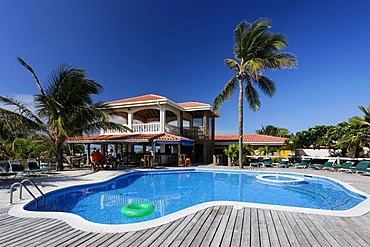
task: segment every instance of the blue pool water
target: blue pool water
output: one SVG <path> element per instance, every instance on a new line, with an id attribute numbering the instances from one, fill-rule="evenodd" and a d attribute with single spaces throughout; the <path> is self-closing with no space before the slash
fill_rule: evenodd
<path id="1" fill-rule="evenodd" d="M 330 210 L 345 210 L 353 207 L 367 198 L 348 190 L 341 185 L 328 179 L 301 175 L 292 175 L 305 179 L 303 183 L 295 184 L 271 184 L 259 181 L 255 176 L 261 173 L 240 171 L 198 170 L 150 171 L 142 171 L 127 173 L 108 181 L 91 185 L 76 186 L 47 193 L 45 206 L 41 211 L 48 211 L 67 212 L 79 215 L 88 221 L 106 224 L 124 224 L 140 222 L 158 218 L 200 203 L 215 201 L 237 201 L 307 208 Z M 120 208 L 130 202 L 148 202 L 154 204 L 156 210 L 149 216 L 138 218 L 130 218 L 123 215 Z M 34 201 L 25 206 L 25 210 L 36 210 Z"/>

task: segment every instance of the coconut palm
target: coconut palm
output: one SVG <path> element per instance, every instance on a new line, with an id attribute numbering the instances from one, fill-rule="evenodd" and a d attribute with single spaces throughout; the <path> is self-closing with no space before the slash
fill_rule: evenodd
<path id="1" fill-rule="evenodd" d="M 347 134 L 342 137 L 339 141 L 339 146 L 344 147 L 355 148 L 355 157 L 358 157 L 359 152 L 361 151 L 363 146 L 369 145 L 370 141 L 370 104 L 366 109 L 365 107 L 361 105 L 357 107 L 364 113 L 364 117 L 356 116 L 349 118 L 348 122 L 352 127 L 350 133 Z"/>
<path id="2" fill-rule="evenodd" d="M 214 100 L 214 110 L 219 109 L 223 102 L 229 99 L 237 88 L 239 88 L 238 113 L 239 131 L 239 161 L 242 161 L 243 116 L 243 97 L 244 91 L 249 106 L 253 111 L 257 111 L 261 106 L 258 93 L 254 86 L 258 86 L 266 95 L 273 96 L 276 90 L 275 83 L 270 79 L 262 75 L 262 71 L 297 67 L 297 60 L 293 54 L 280 51 L 287 46 L 287 40 L 284 34 L 273 34 L 267 30 L 272 27 L 270 19 L 259 19 L 253 23 L 249 23 L 243 20 L 237 26 L 234 32 L 235 39 L 234 48 L 234 53 L 235 59 L 226 58 L 225 63 L 228 68 L 235 71 L 235 74 L 228 80 L 220 94 Z M 242 168 L 242 162 L 239 162 L 240 168 Z M 247 83 L 244 89 L 243 82 Z"/>
<path id="3" fill-rule="evenodd" d="M 124 126 L 111 122 L 110 123 L 109 116 L 115 113 L 106 104 L 101 102 L 93 103 L 91 96 L 101 92 L 102 86 L 93 80 L 86 78 L 86 72 L 84 69 L 73 67 L 67 64 L 62 64 L 55 69 L 51 74 L 44 88 L 41 84 L 33 69 L 24 61 L 18 57 L 18 61 L 31 73 L 40 92 L 34 96 L 35 112 L 32 111 L 20 102 L 13 98 L 9 97 L 0 96 L 0 102 L 17 109 L 13 111 L 6 108 L 0 108 L 0 115 L 8 125 L 15 129 L 28 129 L 30 134 L 35 136 L 51 145 L 54 151 L 55 157 L 58 163 L 58 169 L 63 171 L 63 147 L 66 140 L 70 137 L 94 132 L 101 129 L 127 130 Z"/>

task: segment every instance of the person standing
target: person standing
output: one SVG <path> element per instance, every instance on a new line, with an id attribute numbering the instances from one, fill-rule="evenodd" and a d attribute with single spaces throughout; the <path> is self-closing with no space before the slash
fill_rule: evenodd
<path id="1" fill-rule="evenodd" d="M 100 153 L 99 149 L 94 148 L 92 154 L 93 170 L 93 171 L 97 171 L 101 170 L 101 165 L 103 157 L 104 156 Z"/>

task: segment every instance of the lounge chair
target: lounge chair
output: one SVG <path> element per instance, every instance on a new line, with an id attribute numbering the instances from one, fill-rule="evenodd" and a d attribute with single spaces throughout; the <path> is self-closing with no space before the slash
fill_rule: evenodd
<path id="1" fill-rule="evenodd" d="M 343 169 L 349 168 L 355 163 L 351 161 L 347 161 L 338 166 L 334 166 L 334 164 L 332 167 L 334 171 L 338 171 L 343 168 L 345 168 Z M 328 167 L 327 169 L 329 169 Z"/>
<path id="2" fill-rule="evenodd" d="M 289 165 L 289 161 L 284 159 L 283 159 L 278 163 L 275 165 L 278 167 L 282 167 L 287 168 Z"/>
<path id="3" fill-rule="evenodd" d="M 250 162 L 249 166 L 254 166 L 259 167 L 260 165 L 259 161 L 258 163 L 258 158 L 254 157 L 255 158 L 251 158 L 251 162 Z"/>
<path id="4" fill-rule="evenodd" d="M 28 160 L 27 158 L 27 169 L 25 170 L 33 171 L 43 173 L 49 172 L 56 171 L 56 169 L 51 167 L 44 167 L 42 168 L 40 167 L 38 162 L 37 159 L 33 158 L 29 158 Z"/>
<path id="5" fill-rule="evenodd" d="M 311 163 L 310 168 L 319 169 L 325 170 L 326 169 L 334 170 L 333 166 L 334 167 L 335 162 L 336 164 L 337 158 L 332 158 L 330 159 L 323 164 L 312 164 Z"/>
<path id="6" fill-rule="evenodd" d="M 5 177 L 7 178 L 11 176 L 16 177 L 17 173 L 15 172 L 6 172 L 6 169 L 4 167 L 0 166 L 0 176 L 1 178 Z"/>
<path id="7" fill-rule="evenodd" d="M 293 167 L 296 168 L 307 168 L 309 165 L 309 160 L 307 159 L 302 159 L 300 163 L 297 163 L 293 164 Z"/>
<path id="8" fill-rule="evenodd" d="M 370 171 L 368 168 L 370 161 L 360 161 L 355 167 L 341 168 L 340 167 L 339 171 L 346 171 L 354 173 L 354 172 L 359 173 L 367 173 L 367 175 Z"/>
<path id="9" fill-rule="evenodd" d="M 265 167 L 273 167 L 273 165 L 270 160 L 269 158 L 264 158 L 262 162 L 262 165 Z"/>
<path id="10" fill-rule="evenodd" d="M 9 167 L 9 171 L 19 173 L 25 175 L 23 174 L 28 174 L 26 175 L 41 173 L 41 170 L 39 169 L 25 169 L 25 167 L 24 166 L 20 164 L 19 160 L 8 160 Z"/>

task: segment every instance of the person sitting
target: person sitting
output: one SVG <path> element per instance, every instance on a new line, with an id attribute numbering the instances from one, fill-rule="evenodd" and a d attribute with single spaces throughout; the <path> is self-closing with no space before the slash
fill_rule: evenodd
<path id="1" fill-rule="evenodd" d="M 99 149 L 94 148 L 92 154 L 93 170 L 94 171 L 102 170 L 101 169 L 101 164 L 103 159 L 103 155 L 100 153 Z"/>
<path id="2" fill-rule="evenodd" d="M 110 165 L 112 169 L 117 169 L 117 153 L 112 149 L 110 149 L 109 161 L 109 165 Z"/>

